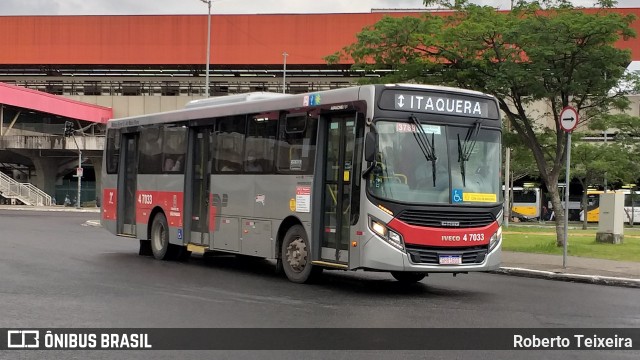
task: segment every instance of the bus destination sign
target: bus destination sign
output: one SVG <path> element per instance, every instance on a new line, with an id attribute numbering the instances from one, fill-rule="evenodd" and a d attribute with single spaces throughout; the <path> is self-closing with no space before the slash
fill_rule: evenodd
<path id="1" fill-rule="evenodd" d="M 432 112 L 449 114 L 454 115 L 462 115 L 482 117 L 486 117 L 488 112 L 486 102 L 481 102 L 476 100 L 464 99 L 457 99 L 443 96 L 419 95 L 397 93 L 395 96 L 395 110 L 404 110 L 426 112 Z"/>
<path id="2" fill-rule="evenodd" d="M 391 110 L 400 110 L 416 112 L 431 113 L 486 118 L 492 118 L 497 116 L 497 111 L 496 107 L 491 101 L 479 98 L 463 96 L 457 96 L 440 93 L 417 92 L 407 91 L 386 91 L 381 97 L 380 107 Z M 389 103 L 393 100 L 393 104 Z"/>

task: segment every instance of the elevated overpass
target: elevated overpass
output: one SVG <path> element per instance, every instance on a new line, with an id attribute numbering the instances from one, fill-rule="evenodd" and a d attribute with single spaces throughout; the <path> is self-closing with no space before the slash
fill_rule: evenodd
<path id="1" fill-rule="evenodd" d="M 53 197 L 60 201 L 60 194 L 56 194 L 56 185 L 61 178 L 78 167 L 78 152 L 82 151 L 81 164 L 93 168 L 98 175 L 101 169 L 102 150 L 104 146 L 104 130 L 106 122 L 114 116 L 111 108 L 86 103 L 38 91 L 0 83 L 0 173 L 0 192 L 3 202 L 9 199 L 15 199 L 27 204 L 36 205 L 47 205 Z M 65 138 L 63 134 L 64 124 L 70 120 L 77 131 L 75 138 Z M 99 187 L 100 177 L 89 174 Z"/>

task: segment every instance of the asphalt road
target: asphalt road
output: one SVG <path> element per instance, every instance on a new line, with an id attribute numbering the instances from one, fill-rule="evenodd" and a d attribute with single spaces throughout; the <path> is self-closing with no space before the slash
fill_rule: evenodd
<path id="1" fill-rule="evenodd" d="M 137 255 L 137 240 L 115 237 L 101 228 L 83 226 L 86 220 L 98 218 L 96 213 L 46 213 L 27 211 L 0 211 L 0 327 L 73 327 L 77 328 L 144 327 L 367 327 L 494 327 L 517 328 L 556 327 L 640 327 L 640 293 L 638 289 L 571 283 L 488 274 L 470 274 L 454 278 L 450 275 L 432 275 L 418 284 L 403 286 L 384 273 L 347 272 L 326 272 L 319 283 L 312 285 L 296 285 L 275 274 L 273 263 L 266 261 L 240 261 L 234 257 L 193 258 L 188 262 L 164 262 Z M 541 358 L 540 352 L 365 352 L 235 352 L 212 352 L 215 358 L 329 358 L 456 358 L 470 355 L 474 358 Z M 124 352 L 12 352 L 10 358 L 123 358 Z M 639 352 L 545 351 L 543 358 L 637 358 Z M 153 358 L 192 358 L 211 357 L 202 352 L 154 352 Z M 146 358 L 152 355 L 148 352 L 127 352 L 126 358 Z"/>

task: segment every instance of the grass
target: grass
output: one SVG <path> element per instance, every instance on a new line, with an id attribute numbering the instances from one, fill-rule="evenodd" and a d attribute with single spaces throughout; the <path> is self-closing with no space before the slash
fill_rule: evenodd
<path id="1" fill-rule="evenodd" d="M 612 244 L 598 243 L 595 240 L 597 229 L 569 229 L 567 255 L 581 257 L 640 262 L 640 229 L 635 228 L 625 228 L 623 244 Z M 503 242 L 503 250 L 508 251 L 562 255 L 563 247 L 556 247 L 556 236 L 554 227 L 540 227 L 511 225 L 504 229 Z"/>

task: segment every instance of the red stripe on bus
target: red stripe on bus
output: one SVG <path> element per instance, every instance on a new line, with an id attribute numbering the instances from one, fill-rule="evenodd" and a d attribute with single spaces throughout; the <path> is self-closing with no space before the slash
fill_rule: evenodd
<path id="1" fill-rule="evenodd" d="M 213 194 L 209 194 L 209 204 L 211 204 L 210 208 L 209 209 L 209 223 L 208 227 L 210 232 L 214 232 L 216 230 L 216 226 L 215 219 L 216 221 L 217 208 L 214 204 L 213 199 Z"/>
<path id="2" fill-rule="evenodd" d="M 101 202 L 102 210 L 102 219 L 109 220 L 117 220 L 117 189 L 113 188 L 105 188 L 103 190 Z"/>
<path id="3" fill-rule="evenodd" d="M 394 218 L 388 224 L 390 228 L 402 235 L 405 243 L 409 244 L 431 246 L 449 246 L 453 247 L 465 246 L 484 245 L 489 244 L 491 236 L 498 230 L 499 226 L 496 220 L 488 226 L 473 228 L 438 228 L 417 226 L 408 224 Z"/>
<path id="4" fill-rule="evenodd" d="M 169 227 L 183 227 L 183 203 L 184 199 L 183 192 L 165 191 L 156 191 L 138 190 L 136 193 L 136 197 L 135 201 L 136 205 L 136 222 L 139 223 L 145 224 L 149 223 L 149 218 L 151 213 L 154 208 L 159 206 L 163 211 L 167 219 Z"/>

